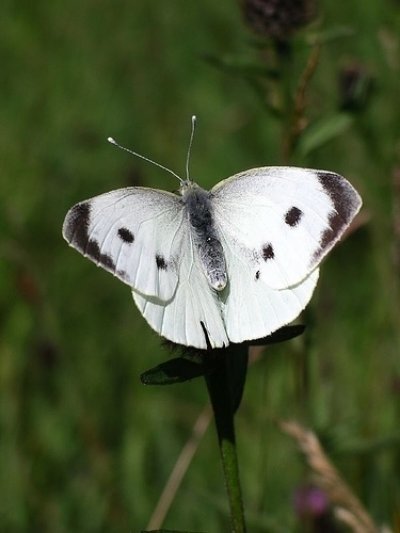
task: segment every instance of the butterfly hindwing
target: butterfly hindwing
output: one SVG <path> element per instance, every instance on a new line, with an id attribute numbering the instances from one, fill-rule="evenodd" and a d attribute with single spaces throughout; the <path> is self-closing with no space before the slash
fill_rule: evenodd
<path id="1" fill-rule="evenodd" d="M 361 206 L 361 199 L 349 182 L 337 174 L 329 172 L 289 167 L 262 167 L 240 173 L 217 184 L 211 191 L 215 221 L 227 242 L 232 244 L 236 260 L 240 258 L 252 269 L 253 277 L 257 275 L 266 285 L 273 289 L 283 289 L 297 285 L 310 275 L 320 262 L 341 236 Z"/>
<path id="2" fill-rule="evenodd" d="M 156 298 L 147 297 L 134 290 L 132 292 L 135 303 L 152 328 L 162 336 L 176 343 L 203 349 L 207 348 L 206 330 L 210 344 L 213 348 L 227 346 L 229 342 L 223 320 L 221 304 L 216 292 L 212 290 L 202 269 L 196 248 L 192 241 L 188 225 L 182 232 L 179 248 L 181 252 L 179 262 L 179 282 L 172 300 L 168 302 L 163 302 Z"/>
<path id="3" fill-rule="evenodd" d="M 177 263 L 179 251 L 179 234 L 183 221 L 183 211 L 180 197 L 167 192 L 144 188 L 136 187 L 117 190 L 90 199 L 76 205 L 68 212 L 64 222 L 63 231 L 64 238 L 75 248 L 98 265 L 110 272 L 127 284 L 145 295 L 158 298 L 163 301 L 170 300 L 174 295 L 178 282 L 178 272 Z"/>
<path id="4" fill-rule="evenodd" d="M 300 283 L 294 286 L 280 290 L 274 289 L 268 286 L 260 275 L 260 271 L 254 271 L 253 264 L 242 257 L 240 248 L 233 242 L 222 238 L 222 242 L 229 276 L 228 285 L 221 296 L 223 300 L 223 316 L 227 334 L 231 342 L 237 342 L 265 337 L 295 319 L 307 305 L 313 293 L 318 279 L 319 269 L 317 268 Z"/>

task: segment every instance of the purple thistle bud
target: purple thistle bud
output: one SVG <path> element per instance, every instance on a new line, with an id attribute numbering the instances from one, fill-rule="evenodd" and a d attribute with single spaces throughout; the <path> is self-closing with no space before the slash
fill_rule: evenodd
<path id="1" fill-rule="evenodd" d="M 242 8 L 245 20 L 253 30 L 258 34 L 271 37 L 278 40 L 285 40 L 295 31 L 308 24 L 316 16 L 316 9 L 315 0 L 242 0 Z"/>
<path id="2" fill-rule="evenodd" d="M 367 104 L 373 88 L 373 80 L 368 70 L 362 65 L 355 62 L 344 67 L 339 74 L 339 85 L 340 103 L 342 109 L 352 111 L 364 108 Z"/>

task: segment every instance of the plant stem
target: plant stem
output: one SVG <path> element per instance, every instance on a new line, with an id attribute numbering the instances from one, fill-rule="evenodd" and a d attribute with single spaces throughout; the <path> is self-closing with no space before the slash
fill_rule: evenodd
<path id="1" fill-rule="evenodd" d="M 229 361 L 232 355 L 227 348 L 219 353 L 216 364 L 215 371 L 205 377 L 214 413 L 223 468 L 230 509 L 232 530 L 233 533 L 245 533 L 246 529 L 242 498 L 237 456 L 236 447 L 234 423 L 234 402 L 232 396 L 232 377 Z"/>

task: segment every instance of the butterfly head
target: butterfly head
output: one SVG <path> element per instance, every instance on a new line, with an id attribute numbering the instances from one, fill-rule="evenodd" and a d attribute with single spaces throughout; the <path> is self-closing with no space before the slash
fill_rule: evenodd
<path id="1" fill-rule="evenodd" d="M 180 183 L 179 190 L 179 194 L 184 197 L 192 191 L 199 188 L 199 187 L 195 182 L 190 179 L 185 179 L 187 180 L 181 180 Z"/>

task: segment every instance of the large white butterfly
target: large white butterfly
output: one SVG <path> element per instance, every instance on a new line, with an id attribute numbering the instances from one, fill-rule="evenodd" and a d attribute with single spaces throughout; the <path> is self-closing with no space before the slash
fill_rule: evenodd
<path id="1" fill-rule="evenodd" d="M 320 262 L 344 233 L 361 206 L 361 197 L 346 179 L 333 172 L 290 167 L 261 167 L 242 172 L 220 182 L 208 192 L 189 179 L 183 180 L 170 170 L 180 181 L 179 194 L 141 187 L 128 187 L 97 196 L 73 206 L 67 214 L 63 226 L 63 236 L 74 248 L 131 287 L 134 301 L 150 326 L 162 336 L 176 343 L 207 349 L 207 336 L 213 348 L 266 336 L 295 319 L 309 302 L 317 282 Z"/>

